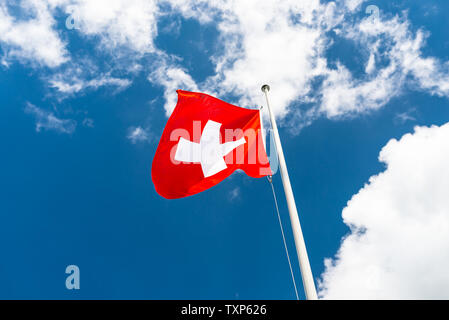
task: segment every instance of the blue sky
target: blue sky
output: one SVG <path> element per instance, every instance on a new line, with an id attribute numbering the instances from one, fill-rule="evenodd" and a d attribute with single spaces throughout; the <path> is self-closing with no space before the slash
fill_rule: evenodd
<path id="1" fill-rule="evenodd" d="M 440 1 L 303 1 L 283 1 L 279 6 L 268 1 L 262 9 L 255 2 L 210 4 L 202 1 L 100 1 L 96 2 L 55 0 L 50 1 L 24 0 L 17 2 L 0 0 L 0 139 L 2 154 L 0 160 L 0 299 L 295 299 L 294 292 L 268 181 L 237 173 L 210 190 L 186 199 L 166 200 L 155 192 L 150 175 L 151 163 L 165 123 L 176 102 L 176 89 L 206 92 L 243 107 L 256 107 L 264 103 L 260 85 L 270 83 L 272 98 L 314 277 L 322 298 L 348 297 L 355 289 L 361 298 L 408 298 L 449 297 L 444 269 L 449 263 L 445 229 L 422 228 L 443 237 L 421 242 L 423 253 L 434 247 L 437 253 L 427 259 L 430 266 L 440 265 L 423 284 L 415 279 L 420 272 L 413 255 L 396 246 L 386 246 L 374 235 L 381 235 L 393 244 L 399 235 L 413 243 L 415 233 L 402 226 L 418 224 L 420 214 L 427 213 L 426 220 L 444 227 L 449 220 L 449 208 L 445 196 L 448 154 L 443 133 L 449 120 L 449 50 L 447 3 Z M 304 298 L 280 176 L 276 174 L 274 179 L 300 297 Z M 65 267 L 73 264 L 80 267 L 81 290 L 65 289 Z M 364 11 L 369 4 L 379 7 L 379 18 L 372 23 Z M 78 21 L 80 29 L 67 29 L 66 20 L 71 13 Z M 416 202 L 416 212 L 395 203 Z M 356 279 L 368 279 L 372 282 L 361 288 Z M 419 162 L 406 162 L 425 154 L 430 156 Z M 407 180 L 420 171 L 419 180 Z M 430 198 L 440 206 L 429 208 Z M 397 173 L 396 168 L 411 168 Z M 380 229 L 387 224 L 393 229 Z"/>

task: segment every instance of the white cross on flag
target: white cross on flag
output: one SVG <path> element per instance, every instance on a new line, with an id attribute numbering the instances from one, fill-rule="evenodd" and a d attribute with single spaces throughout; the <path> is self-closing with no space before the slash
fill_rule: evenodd
<path id="1" fill-rule="evenodd" d="M 157 192 L 162 196 L 169 199 L 185 197 L 201 192 L 217 184 L 238 169 L 242 170 L 248 175 L 255 178 L 271 175 L 271 171 L 262 138 L 260 112 L 256 109 L 247 109 L 232 105 L 206 94 L 178 90 L 178 102 L 163 131 L 152 165 L 152 179 Z"/>

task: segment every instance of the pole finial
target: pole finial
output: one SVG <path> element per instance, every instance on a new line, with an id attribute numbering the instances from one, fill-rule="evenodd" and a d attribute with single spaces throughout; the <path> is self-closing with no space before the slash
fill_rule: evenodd
<path id="1" fill-rule="evenodd" d="M 264 84 L 261 88 L 262 92 L 266 92 L 270 91 L 270 86 L 266 84 Z"/>

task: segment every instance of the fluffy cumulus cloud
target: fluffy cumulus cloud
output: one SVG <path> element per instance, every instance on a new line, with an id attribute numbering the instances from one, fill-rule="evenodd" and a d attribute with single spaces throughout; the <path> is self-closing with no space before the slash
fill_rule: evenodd
<path id="1" fill-rule="evenodd" d="M 351 229 L 350 235 L 345 237 L 335 258 L 326 260 L 326 268 L 320 284 L 320 296 L 329 299 L 449 299 L 449 293 L 449 199 L 448 195 L 449 185 L 449 123 L 439 127 L 416 127 L 414 134 L 407 134 L 398 141 L 393 139 L 381 151 L 379 160 L 386 164 L 386 170 L 378 175 L 371 177 L 369 181 L 348 203 L 342 214 L 344 221 Z"/>
<path id="2" fill-rule="evenodd" d="M 214 2 L 206 4 L 202 1 L 178 2 L 174 3 L 174 7 L 187 17 L 198 16 L 201 23 L 207 23 L 211 20 L 216 21 L 219 34 L 219 40 L 224 46 L 224 52 L 212 57 L 216 73 L 204 82 L 199 84 L 200 88 L 223 95 L 229 94 L 239 97 L 238 103 L 243 106 L 254 107 L 261 105 L 263 101 L 260 89 L 262 84 L 269 83 L 277 92 L 272 96 L 275 112 L 282 116 L 286 114 L 288 105 L 297 99 L 306 100 L 311 90 L 310 81 L 313 77 L 320 75 L 326 66 L 323 56 L 326 40 L 324 33 L 338 22 L 335 3 L 321 4 L 319 0 L 299 1 L 276 1 L 272 0 L 262 1 L 248 0 L 250 1 L 236 1 Z M 205 17 L 204 12 L 209 12 L 210 18 Z M 186 10 L 186 2 L 192 10 Z M 201 9 L 201 14 L 193 14 Z"/>
<path id="3" fill-rule="evenodd" d="M 276 95 L 272 96 L 274 106 L 279 114 L 284 115 L 287 107 L 294 99 L 305 96 L 310 90 L 309 79 L 314 76 L 321 73 L 324 66 L 320 59 L 323 48 L 323 42 L 322 33 L 326 26 L 322 27 L 321 23 L 327 9 L 332 10 L 334 4 L 322 5 L 317 1 L 300 2 L 296 1 L 263 1 L 235 1 L 223 7 L 224 18 L 219 27 L 226 45 L 225 54 L 217 59 L 217 76 L 210 81 L 215 85 L 219 84 L 222 92 L 232 92 L 241 96 L 240 104 L 247 106 L 256 106 L 262 103 L 260 88 L 262 84 L 269 83 L 276 91 Z"/>
<path id="4" fill-rule="evenodd" d="M 317 117 L 340 118 L 377 110 L 409 88 L 440 97 L 449 97 L 449 62 L 424 54 L 428 34 L 424 27 L 413 26 L 405 11 L 394 15 L 383 11 L 376 20 L 360 13 L 366 9 L 365 0 L 339 0 L 331 1 L 309 0 L 238 0 L 218 1 L 196 0 L 0 0 L 0 68 L 7 68 L 15 62 L 42 69 L 41 78 L 56 95 L 75 97 L 88 90 L 94 90 L 102 87 L 118 91 L 128 88 L 137 74 L 144 74 L 151 83 L 163 89 L 164 111 L 169 116 L 176 103 L 176 89 L 201 91 L 228 98 L 244 107 L 257 107 L 265 103 L 259 87 L 268 82 L 272 88 L 271 100 L 275 113 L 280 117 L 287 117 L 298 127 L 312 123 Z M 449 207 L 447 192 L 449 188 L 448 151 L 449 124 L 441 127 L 421 128 L 397 141 L 393 140 L 381 151 L 380 158 L 387 166 L 386 171 L 374 177 L 348 204 L 343 213 L 344 221 L 352 228 L 335 258 L 327 260 L 320 288 L 320 296 L 327 298 L 416 298 L 449 297 L 448 255 Z M 219 49 L 211 52 L 212 74 L 201 80 L 195 79 L 194 64 L 185 61 L 181 55 L 157 48 L 158 22 L 167 17 L 195 20 L 202 27 L 215 28 L 218 36 L 214 39 Z M 36 118 L 36 131 L 49 130 L 72 134 L 76 127 L 75 120 L 58 118 L 54 113 L 28 103 L 25 111 Z M 149 129 L 131 125 L 126 136 L 133 143 L 150 141 Z M 333 47 L 340 41 L 349 42 L 359 65 L 362 60 L 362 68 L 357 68 Z M 397 116 L 397 121 L 413 121 L 413 114 L 410 110 Z M 73 37 L 90 48 L 86 50 L 76 45 L 67 50 Z M 82 125 L 92 128 L 94 121 L 86 118 Z M 175 22 L 177 32 L 183 32 L 181 25 Z M 236 197 L 238 190 L 234 190 L 229 197 Z"/>

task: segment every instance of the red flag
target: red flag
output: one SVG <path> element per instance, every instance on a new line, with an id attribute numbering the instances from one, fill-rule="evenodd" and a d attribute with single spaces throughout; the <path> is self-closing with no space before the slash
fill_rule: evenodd
<path id="1" fill-rule="evenodd" d="M 152 178 L 156 191 L 162 196 L 169 199 L 181 198 L 201 192 L 219 183 L 238 169 L 243 170 L 249 176 L 257 178 L 272 175 L 262 138 L 260 114 L 259 110 L 242 108 L 225 102 L 206 94 L 177 90 L 178 96 L 178 102 L 164 129 L 153 160 L 152 169 Z"/>

